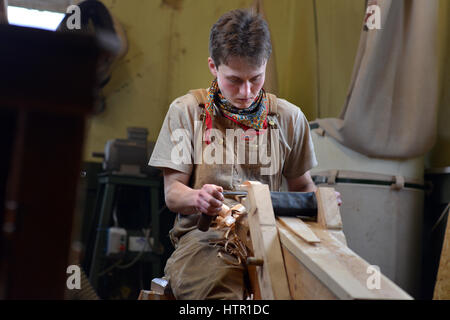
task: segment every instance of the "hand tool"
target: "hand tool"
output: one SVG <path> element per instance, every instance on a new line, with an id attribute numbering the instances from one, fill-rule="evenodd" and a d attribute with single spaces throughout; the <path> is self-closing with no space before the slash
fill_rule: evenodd
<path id="1" fill-rule="evenodd" d="M 314 192 L 274 192 L 270 192 L 274 212 L 276 216 L 288 216 L 315 217 L 317 214 L 317 201 Z M 211 223 L 215 216 L 209 215 L 202 213 L 197 225 L 198 229 L 204 232 L 208 230 Z M 247 196 L 247 191 L 224 191 L 222 196 Z"/>

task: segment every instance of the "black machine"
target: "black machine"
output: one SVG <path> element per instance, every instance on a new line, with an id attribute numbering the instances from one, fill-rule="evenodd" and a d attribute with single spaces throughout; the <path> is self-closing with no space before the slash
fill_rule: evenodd
<path id="1" fill-rule="evenodd" d="M 158 174 L 159 170 L 155 168 L 148 166 L 149 159 L 154 147 L 154 142 L 147 142 L 148 130 L 145 128 L 131 127 L 127 129 L 128 136 L 127 139 L 118 139 L 108 140 L 105 146 L 104 153 L 93 153 L 93 157 L 99 157 L 104 158 L 103 165 L 103 169 L 107 172 L 119 175 L 127 175 L 131 176 L 144 177 Z"/>

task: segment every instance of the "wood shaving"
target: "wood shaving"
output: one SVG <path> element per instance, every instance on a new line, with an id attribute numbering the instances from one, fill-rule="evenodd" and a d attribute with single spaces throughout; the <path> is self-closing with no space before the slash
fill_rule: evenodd
<path id="1" fill-rule="evenodd" d="M 219 213 L 219 216 L 224 217 L 231 215 L 231 211 L 229 207 L 226 204 L 222 204 L 222 209 Z"/>
<path id="2" fill-rule="evenodd" d="M 245 206 L 238 204 L 230 208 L 227 207 L 225 214 L 217 216 L 216 219 L 211 227 L 217 230 L 224 230 L 223 238 L 211 240 L 209 241 L 211 245 L 221 247 L 217 256 L 222 259 L 228 264 L 237 266 L 245 264 L 248 254 L 245 244 L 240 240 L 235 231 L 235 224 L 246 212 Z M 231 260 L 227 256 L 230 256 L 235 259 L 235 261 Z M 224 253 L 228 254 L 225 257 Z M 221 213 L 225 211 L 226 210 L 222 210 Z"/>
<path id="3" fill-rule="evenodd" d="M 224 219 L 224 223 L 225 223 L 227 227 L 230 227 L 235 224 L 236 219 L 232 216 L 228 216 Z"/>

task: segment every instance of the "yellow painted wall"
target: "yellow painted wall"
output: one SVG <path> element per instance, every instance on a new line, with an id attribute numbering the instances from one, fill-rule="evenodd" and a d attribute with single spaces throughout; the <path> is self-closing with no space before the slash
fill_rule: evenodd
<path id="1" fill-rule="evenodd" d="M 427 165 L 429 167 L 438 168 L 450 166 L 450 20 L 450 2 L 447 0 L 440 0 L 439 12 L 438 45 L 438 61 L 441 83 L 441 93 L 439 99 L 438 134 L 436 143 L 433 149 L 429 154 Z"/>
<path id="2" fill-rule="evenodd" d="M 126 29 L 129 42 L 129 53 L 115 68 L 111 81 L 104 89 L 107 107 L 105 112 L 90 119 L 84 159 L 100 161 L 91 157 L 93 151 L 102 151 L 107 140 L 126 137 L 126 128 L 130 126 L 141 126 L 149 128 L 149 138 L 153 140 L 157 138 L 164 117 L 171 101 L 191 89 L 208 86 L 212 78 L 207 67 L 209 31 L 213 23 L 226 11 L 252 5 L 254 0 L 231 0 L 223 1 L 201 0 L 102 0 Z M 317 98 L 317 69 L 313 0 L 264 0 L 264 10 L 271 29 L 279 84 L 279 95 L 300 106 L 310 121 L 318 117 Z M 361 0 L 318 0 L 317 5 L 320 57 L 320 108 L 322 116 L 338 116 L 344 101 L 359 38 L 364 6 Z"/>
<path id="3" fill-rule="evenodd" d="M 207 87 L 212 79 L 207 67 L 209 28 L 223 12 L 239 7 L 248 6 L 251 1 L 238 0 L 230 1 L 187 0 L 183 1 L 169 1 L 154 0 L 103 0 L 105 4 L 126 29 L 129 45 L 129 53 L 114 69 L 110 83 L 104 89 L 107 107 L 105 112 L 92 118 L 89 125 L 87 143 L 85 149 L 85 159 L 99 161 L 91 157 L 92 151 L 102 151 L 107 140 L 126 137 L 126 128 L 132 126 L 146 127 L 149 131 L 149 139 L 156 140 L 165 115 L 171 101 L 191 89 L 203 87 Z M 175 6 L 179 2 L 181 7 Z"/>
<path id="4" fill-rule="evenodd" d="M 129 42 L 129 53 L 114 69 L 111 81 L 104 89 L 107 107 L 105 112 L 90 119 L 84 159 L 91 161 L 100 161 L 90 156 L 95 151 L 102 151 L 107 140 L 126 137 L 126 128 L 132 126 L 148 127 L 150 140 L 156 139 L 171 101 L 191 89 L 208 86 L 212 78 L 207 67 L 209 31 L 213 23 L 225 12 L 235 8 L 250 7 L 254 0 L 102 0 L 124 27 L 127 33 Z M 345 100 L 361 31 L 364 14 L 364 0 L 315 0 L 318 32 L 318 52 L 315 39 L 314 0 L 263 0 L 265 14 L 271 30 L 278 81 L 278 95 L 301 107 L 308 119 L 313 120 L 319 117 L 337 117 L 340 113 Z M 449 42 L 448 21 L 450 6 L 447 0 L 440 0 L 440 56 L 442 76 L 446 78 L 446 88 L 441 97 L 441 109 L 446 108 L 450 105 L 449 84 L 450 63 L 445 61 L 444 47 L 449 57 Z M 440 134 L 437 146 L 430 155 L 430 163 L 434 166 L 450 165 L 450 132 L 441 116 Z M 443 110 L 448 117 L 450 112 Z"/>

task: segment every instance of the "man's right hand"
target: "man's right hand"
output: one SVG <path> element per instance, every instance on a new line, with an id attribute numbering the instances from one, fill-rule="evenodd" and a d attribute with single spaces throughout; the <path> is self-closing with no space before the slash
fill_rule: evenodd
<path id="1" fill-rule="evenodd" d="M 223 188 L 219 186 L 212 184 L 205 184 L 200 190 L 196 190 L 194 202 L 197 210 L 205 214 L 213 216 L 217 215 L 220 212 L 224 198 L 222 192 L 223 192 Z"/>
<path id="2" fill-rule="evenodd" d="M 200 212 L 208 215 L 215 216 L 220 212 L 224 198 L 222 194 L 224 188 L 213 184 L 206 184 L 200 189 L 193 189 L 187 186 L 190 180 L 190 174 L 183 173 L 169 168 L 164 168 L 163 172 L 164 176 L 165 201 L 168 208 L 172 211 L 186 215 L 193 214 Z"/>

